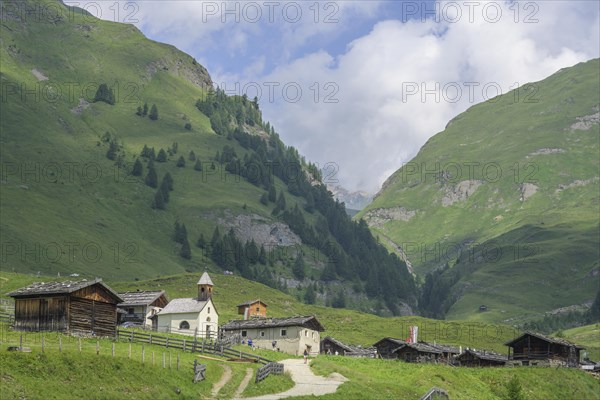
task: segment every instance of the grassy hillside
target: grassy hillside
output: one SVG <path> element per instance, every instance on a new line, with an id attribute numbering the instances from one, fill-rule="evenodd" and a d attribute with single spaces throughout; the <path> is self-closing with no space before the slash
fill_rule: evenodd
<path id="1" fill-rule="evenodd" d="M 436 285 L 448 292 L 445 296 L 430 299 L 429 312 L 451 318 L 509 322 L 514 316 L 533 315 L 559 307 L 591 301 L 599 287 L 597 276 L 600 257 L 598 211 L 600 185 L 598 152 L 599 148 L 600 60 L 592 60 L 560 71 L 548 78 L 477 105 L 450 121 L 445 130 L 431 138 L 422 148 L 416 157 L 391 176 L 373 202 L 356 216 L 368 222 L 372 231 L 391 247 L 401 246 L 417 273 L 424 274 L 449 264 L 451 268 L 440 276 Z M 477 313 L 480 304 L 489 305 L 489 312 Z"/>
<path id="2" fill-rule="evenodd" d="M 586 347 L 586 351 L 590 359 L 597 362 L 600 358 L 600 324 L 593 324 L 566 330 L 556 333 L 568 340 Z"/>
<path id="3" fill-rule="evenodd" d="M 337 372 L 349 378 L 349 382 L 343 384 L 335 394 L 323 396 L 322 399 L 396 399 L 400 398 L 417 399 L 433 387 L 444 388 L 449 394 L 451 399 L 466 399 L 496 400 L 506 398 L 506 386 L 513 376 L 517 377 L 522 387 L 525 398 L 529 400 L 599 399 L 600 384 L 598 380 L 585 372 L 571 369 L 533 368 L 461 368 L 422 364 L 412 364 L 382 360 L 350 359 L 341 357 L 323 356 L 313 361 L 311 367 L 318 374 L 327 375 L 332 372 Z"/>
<path id="4" fill-rule="evenodd" d="M 366 227 L 353 223 L 320 182 L 319 171 L 292 148 L 283 144 L 274 128 L 262 120 L 259 103 L 241 96 L 226 96 L 223 91 L 214 90 L 208 72 L 188 55 L 171 46 L 146 39 L 134 26 L 99 20 L 77 8 L 68 8 L 57 0 L 45 1 L 27 0 L 27 8 L 52 10 L 51 18 L 36 18 L 9 12 L 1 25 L 0 82 L 3 91 L 0 137 L 2 219 L 0 229 L 3 238 L 1 270 L 52 275 L 95 274 L 111 281 L 144 279 L 214 268 L 232 270 L 275 287 L 289 287 L 303 295 L 310 283 L 327 282 L 329 299 L 349 297 L 347 306 L 380 313 L 407 314 L 416 303 L 415 286 L 403 262 L 389 255 L 374 239 Z M 146 182 L 153 163 L 159 185 L 169 173 L 173 182 L 164 211 L 155 202 L 160 190 Z M 242 247 L 257 232 L 270 257 L 259 262 Z M 187 241 L 174 242 L 174 223 L 185 224 Z M 292 265 L 299 256 L 304 260 L 302 273 L 292 273 Z M 216 226 L 220 228 L 221 242 L 211 243 Z M 372 284 L 368 291 L 363 283 L 372 271 Z M 207 243 L 202 249 L 195 246 L 201 234 Z M 236 237 L 236 242 L 225 236 L 231 229 Z M 141 155 L 145 145 L 155 153 Z M 155 105 L 158 118 L 149 118 Z M 189 243 L 190 250 L 183 253 L 184 242 Z M 134 174 L 136 162 L 142 174 Z"/>

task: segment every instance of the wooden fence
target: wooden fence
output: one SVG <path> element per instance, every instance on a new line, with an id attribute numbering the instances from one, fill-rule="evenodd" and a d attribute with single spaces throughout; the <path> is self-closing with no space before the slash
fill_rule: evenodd
<path id="1" fill-rule="evenodd" d="M 433 387 L 419 400 L 449 400 L 450 398 L 447 392 L 443 389 Z"/>
<path id="2" fill-rule="evenodd" d="M 194 376 L 193 383 L 197 383 L 198 381 L 205 380 L 206 377 L 205 377 L 207 365 L 198 363 L 197 360 L 194 360 Z"/>
<path id="3" fill-rule="evenodd" d="M 186 351 L 219 355 L 223 357 L 246 359 L 252 360 L 259 363 L 267 364 L 272 361 L 260 356 L 235 350 L 222 343 L 218 342 L 208 341 L 203 338 L 200 342 L 197 338 L 189 339 L 182 339 L 154 334 L 149 334 L 131 331 L 124 331 L 117 329 L 116 334 L 116 339 L 132 342 L 140 343 L 144 343 L 161 346 Z"/>
<path id="4" fill-rule="evenodd" d="M 283 374 L 284 370 L 284 365 L 280 363 L 273 362 L 269 362 L 264 366 L 258 369 L 256 374 L 255 383 L 257 383 L 263 380 L 271 374 L 275 374 L 278 375 Z"/>

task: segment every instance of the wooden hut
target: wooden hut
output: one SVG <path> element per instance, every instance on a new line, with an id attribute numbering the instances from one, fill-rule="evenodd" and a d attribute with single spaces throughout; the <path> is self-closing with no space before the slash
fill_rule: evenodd
<path id="1" fill-rule="evenodd" d="M 488 351 L 479 351 L 471 349 L 466 349 L 464 352 L 456 357 L 456 361 L 460 366 L 471 367 L 500 367 L 505 365 L 508 360 L 506 356 L 492 352 Z"/>
<path id="2" fill-rule="evenodd" d="M 547 363 L 557 365 L 563 365 L 571 367 L 578 367 L 580 359 L 580 351 L 586 348 L 561 339 L 548 337 L 541 334 L 530 332 L 525 332 L 524 334 L 504 344 L 509 347 L 508 354 L 509 360 L 517 361 L 524 365 L 542 365 Z"/>
<path id="3" fill-rule="evenodd" d="M 118 305 L 119 310 L 124 312 L 119 312 L 119 323 L 126 322 L 134 322 L 149 328 L 151 327 L 156 329 L 157 325 L 157 319 L 156 314 L 169 303 L 164 290 L 161 291 L 138 291 L 119 293 L 119 295 L 124 301 Z"/>
<path id="4" fill-rule="evenodd" d="M 392 353 L 399 359 L 408 362 L 437 362 L 443 360 L 443 354 L 441 350 L 424 342 L 418 342 L 416 343 L 405 343 L 392 351 Z"/>
<path id="5" fill-rule="evenodd" d="M 328 336 L 321 340 L 320 349 L 321 354 L 333 354 L 342 355 L 353 352 L 353 348 L 350 346 L 345 344 L 334 338 Z"/>
<path id="6" fill-rule="evenodd" d="M 260 300 L 253 300 L 237 305 L 239 315 L 243 315 L 245 320 L 249 319 L 249 318 L 253 317 L 266 318 L 267 307 L 266 303 L 265 303 Z"/>
<path id="7" fill-rule="evenodd" d="M 397 354 L 394 354 L 392 351 L 407 343 L 402 339 L 396 339 L 387 337 L 380 340 L 373 345 L 376 349 L 380 357 L 386 359 L 397 358 Z"/>
<path id="8" fill-rule="evenodd" d="M 102 336 L 114 336 L 117 319 L 117 304 L 123 301 L 113 290 L 103 283 L 101 279 L 90 281 L 85 280 L 79 281 L 49 282 L 34 283 L 26 287 L 14 291 L 8 294 L 15 299 L 15 329 L 26 331 L 55 331 Z"/>

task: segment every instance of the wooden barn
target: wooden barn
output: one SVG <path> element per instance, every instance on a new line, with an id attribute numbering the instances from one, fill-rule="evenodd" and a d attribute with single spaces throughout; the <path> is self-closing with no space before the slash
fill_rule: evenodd
<path id="1" fill-rule="evenodd" d="M 138 291 L 119 293 L 119 295 L 124 301 L 118 305 L 119 310 L 122 311 L 119 315 L 119 323 L 126 322 L 131 322 L 138 323 L 146 327 L 156 329 L 157 327 L 157 313 L 161 310 L 169 303 L 164 290 L 161 291 Z"/>
<path id="2" fill-rule="evenodd" d="M 113 290 L 103 283 L 101 279 L 90 281 L 85 280 L 79 281 L 49 282 L 34 283 L 26 287 L 14 291 L 8 294 L 15 299 L 15 329 L 26 331 L 57 331 L 80 334 L 87 334 L 101 336 L 114 336 L 117 319 L 117 304 L 123 301 Z"/>
<path id="3" fill-rule="evenodd" d="M 344 356 L 347 352 L 348 353 L 354 352 L 352 347 L 341 342 L 329 336 L 328 336 L 321 340 L 320 346 L 320 350 L 321 354 L 327 354 L 340 355 Z"/>
<path id="4" fill-rule="evenodd" d="M 266 304 L 260 300 L 253 300 L 237 305 L 239 315 L 243 315 L 245 320 L 254 317 L 265 318 L 267 309 L 267 304 Z"/>
<path id="5" fill-rule="evenodd" d="M 456 361 L 460 366 L 471 367 L 500 367 L 504 366 L 508 360 L 506 356 L 492 352 L 488 351 L 479 351 L 471 349 L 466 349 L 464 352 L 456 357 Z"/>
<path id="6" fill-rule="evenodd" d="M 388 359 L 397 358 L 397 354 L 394 354 L 392 351 L 407 343 L 404 339 L 396 339 L 387 337 L 380 340 L 373 345 L 376 349 L 381 358 Z"/>
<path id="7" fill-rule="evenodd" d="M 571 367 L 578 367 L 580 359 L 580 351 L 586 348 L 561 339 L 548 337 L 537 333 L 529 332 L 525 332 L 524 334 L 504 344 L 509 347 L 508 354 L 508 360 L 517 361 L 524 365 L 542 365 L 546 364 L 557 365 L 563 365 Z"/>
<path id="8" fill-rule="evenodd" d="M 405 343 L 391 352 L 399 359 L 408 362 L 434 362 L 443 361 L 443 354 L 441 350 L 427 343 L 421 342 L 416 343 Z"/>

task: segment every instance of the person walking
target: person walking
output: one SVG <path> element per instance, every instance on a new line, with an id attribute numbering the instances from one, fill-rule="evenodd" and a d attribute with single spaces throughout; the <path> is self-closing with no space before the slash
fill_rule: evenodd
<path id="1" fill-rule="evenodd" d="M 304 358 L 304 364 L 307 364 L 308 357 L 308 353 L 307 349 L 305 349 L 303 354 Z"/>

